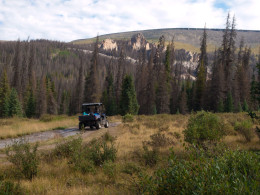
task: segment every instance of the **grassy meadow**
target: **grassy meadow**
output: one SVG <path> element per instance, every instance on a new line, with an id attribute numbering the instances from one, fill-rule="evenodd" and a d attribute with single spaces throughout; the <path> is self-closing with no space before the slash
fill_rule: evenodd
<path id="1" fill-rule="evenodd" d="M 41 119 L 37 119 L 19 118 L 20 117 L 14 118 L 8 118 L 0 119 L 0 139 L 13 138 L 33 133 L 51 130 L 56 129 L 61 129 L 78 126 L 78 120 L 77 116 L 69 117 L 64 115 L 58 116 L 45 115 L 40 118 Z"/>
<path id="2" fill-rule="evenodd" d="M 107 129 L 103 128 L 86 137 L 84 135 L 68 138 L 56 145 L 55 149 L 42 148 L 38 152 L 39 159 L 37 176 L 29 180 L 18 174 L 13 165 L 5 157 L 0 166 L 0 190 L 1 188 L 1 181 L 8 181 L 12 183 L 18 194 L 107 194 L 146 194 L 159 193 L 160 188 L 150 189 L 158 184 L 153 183 L 160 174 L 165 174 L 163 171 L 158 175 L 156 171 L 172 169 L 168 164 L 175 161 L 169 159 L 177 159 L 181 162 L 194 157 L 194 153 L 188 147 L 192 148 L 188 143 L 184 141 L 184 131 L 187 127 L 189 121 L 190 115 L 163 115 L 145 116 L 136 116 L 123 119 L 122 123 L 115 127 L 111 127 Z M 214 155 L 222 157 L 220 153 L 216 152 L 222 147 L 231 151 L 252 151 L 259 156 L 260 146 L 259 135 L 254 131 L 259 121 L 253 121 L 252 136 L 249 141 L 245 138 L 244 134 L 237 130 L 237 124 L 242 121 L 249 121 L 251 120 L 247 113 L 222 113 L 217 115 L 223 123 L 225 135 L 219 142 L 221 146 L 213 152 L 209 158 L 215 159 Z M 75 117 L 63 119 L 69 123 L 56 124 L 59 122 L 55 121 L 47 126 L 38 127 L 39 130 L 55 128 L 55 125 L 60 126 L 72 125 L 76 123 Z M 16 123 L 21 124 L 27 124 L 29 128 L 29 122 L 24 119 L 16 120 L 8 119 L 9 123 L 14 127 Z M 36 131 L 37 124 L 40 126 L 43 122 L 31 119 L 30 124 L 36 127 L 32 131 Z M 110 117 L 110 122 L 122 121 L 121 116 Z M 201 156 L 193 161 L 204 163 L 206 158 Z M 0 137 L 8 137 L 6 133 L 1 128 Z M 260 185 L 258 176 L 257 181 L 256 185 Z M 9 135 L 15 135 L 15 133 L 11 134 L 9 129 Z M 175 157 L 170 157 L 173 153 Z M 207 192 L 203 190 L 202 194 Z"/>

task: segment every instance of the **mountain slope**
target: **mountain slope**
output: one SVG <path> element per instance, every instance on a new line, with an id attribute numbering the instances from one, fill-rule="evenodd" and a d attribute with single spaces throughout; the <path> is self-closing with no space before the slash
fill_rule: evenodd
<path id="1" fill-rule="evenodd" d="M 100 37 L 100 41 L 105 39 L 110 38 L 114 40 L 122 40 L 126 39 L 129 40 L 133 35 L 138 33 L 142 33 L 146 39 L 148 41 L 152 43 L 156 43 L 160 36 L 164 35 L 167 41 L 171 41 L 174 36 L 176 50 L 177 49 L 184 49 L 188 51 L 197 52 L 199 51 L 200 44 L 200 40 L 203 33 L 203 29 L 189 28 L 175 28 L 177 29 L 171 28 L 173 29 L 158 29 L 148 30 L 136 31 L 117 33 L 102 35 Z M 236 42 L 238 46 L 241 39 L 244 38 L 245 45 L 252 48 L 253 53 L 258 54 L 258 49 L 260 45 L 260 31 L 241 30 L 237 30 L 237 38 Z M 215 50 L 215 48 L 219 47 L 221 43 L 222 39 L 223 31 L 222 29 L 207 29 L 208 39 L 208 51 L 210 52 Z M 83 39 L 72 41 L 73 44 L 83 44 L 92 43 L 94 38 L 88 39 Z"/>

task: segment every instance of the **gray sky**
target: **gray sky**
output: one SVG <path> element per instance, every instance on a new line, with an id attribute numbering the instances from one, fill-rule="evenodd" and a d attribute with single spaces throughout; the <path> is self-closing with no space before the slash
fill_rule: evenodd
<path id="1" fill-rule="evenodd" d="M 207 28 L 224 28 L 227 14 L 229 12 L 236 17 L 237 23 L 237 29 L 260 30 L 260 0 L 0 0 L 0 40 L 16 40 L 19 38 L 23 40 L 28 38 L 33 39 L 44 39 L 64 41 L 69 41 L 93 37 L 97 35 L 120 32 L 151 29 L 166 28 L 203 28 L 206 22 Z"/>

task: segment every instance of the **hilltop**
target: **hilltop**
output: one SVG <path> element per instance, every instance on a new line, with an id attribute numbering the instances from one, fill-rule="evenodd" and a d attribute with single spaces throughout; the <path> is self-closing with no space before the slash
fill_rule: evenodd
<path id="1" fill-rule="evenodd" d="M 175 45 L 176 49 L 183 49 L 194 52 L 199 52 L 200 43 L 201 37 L 203 33 L 203 29 L 197 28 L 169 28 L 167 29 L 159 29 L 145 30 L 135 31 L 116 33 L 110 34 L 100 35 L 100 40 L 110 39 L 117 40 L 130 40 L 132 36 L 139 33 L 143 34 L 147 41 L 151 43 L 156 43 L 160 36 L 164 35 L 167 41 L 171 41 L 174 36 Z M 245 45 L 252 48 L 253 53 L 258 54 L 258 49 L 260 45 L 260 31 L 246 30 L 237 30 L 237 41 L 236 39 L 237 47 L 243 36 Z M 208 51 L 211 52 L 215 50 L 215 48 L 219 47 L 222 41 L 223 29 L 207 29 L 208 39 Z M 85 39 L 75 40 L 70 43 L 77 44 L 85 44 L 92 43 L 95 38 L 91 38 L 89 39 Z"/>

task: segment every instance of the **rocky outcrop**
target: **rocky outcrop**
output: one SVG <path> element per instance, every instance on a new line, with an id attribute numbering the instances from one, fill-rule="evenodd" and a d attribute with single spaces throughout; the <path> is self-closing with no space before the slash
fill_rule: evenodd
<path id="1" fill-rule="evenodd" d="M 128 44 L 132 46 L 133 50 L 138 50 L 142 48 L 145 48 L 146 50 L 150 50 L 150 46 L 149 43 L 148 43 L 143 35 L 144 34 L 139 33 L 134 35 L 133 35 L 131 39 Z"/>
<path id="2" fill-rule="evenodd" d="M 116 42 L 114 40 L 110 39 L 107 39 L 103 40 L 100 46 L 101 49 L 106 50 L 116 50 L 117 51 L 118 50 L 118 46 Z"/>

